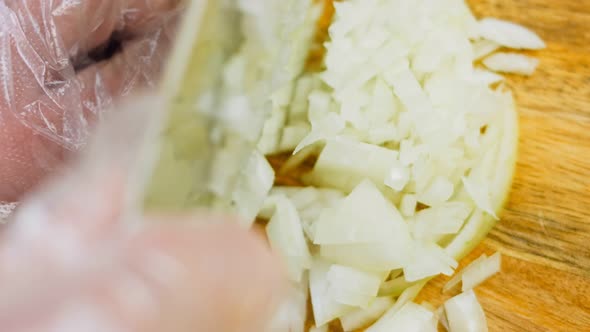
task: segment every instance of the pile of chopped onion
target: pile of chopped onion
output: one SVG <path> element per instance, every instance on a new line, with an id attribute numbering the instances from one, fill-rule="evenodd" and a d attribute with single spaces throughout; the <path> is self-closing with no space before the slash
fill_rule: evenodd
<path id="1" fill-rule="evenodd" d="M 302 177 L 305 187 L 271 187 L 275 174 L 259 156 L 253 156 L 242 188 L 234 199 L 240 213 L 250 222 L 256 217 L 269 220 L 265 229 L 272 248 L 284 258 L 292 286 L 292 295 L 283 305 L 273 321 L 272 331 L 303 332 L 306 318 L 304 309 L 309 289 L 314 326 L 311 331 L 328 331 L 328 324 L 339 321 L 345 332 L 367 327 L 367 331 L 435 331 L 440 320 L 451 331 L 487 331 L 485 317 L 472 288 L 500 270 L 500 256 L 482 257 L 466 268 L 444 288 L 449 290 L 462 281 L 463 293 L 447 301 L 440 310 L 411 302 L 428 280 L 441 274 L 453 276 L 459 260 L 477 245 L 493 225 L 509 190 L 516 156 L 517 121 L 511 93 L 503 87 L 501 73 L 532 74 L 539 61 L 516 53 L 505 53 L 505 48 L 538 50 L 546 46 L 539 37 L 524 27 L 497 19 L 476 20 L 463 0 L 346 0 L 334 3 L 335 13 L 329 31 L 323 70 L 317 73 L 304 72 L 304 60 L 310 46 L 317 9 L 310 1 L 267 1 L 267 7 L 240 0 L 247 17 L 244 28 L 256 31 L 227 65 L 224 83 L 229 108 L 240 108 L 240 100 L 256 94 L 256 75 L 270 71 L 274 73 L 269 103 L 270 115 L 262 126 L 258 147 L 260 154 L 293 153 L 283 170 L 294 169 L 311 156 L 318 157 L 312 170 Z M 245 112 L 232 126 L 245 135 L 253 130 Z M 265 59 L 285 59 L 276 67 L 268 68 Z M 276 47 L 286 40 L 291 41 L 287 52 Z M 278 32 L 274 29 L 282 24 L 277 16 L 289 22 Z"/>

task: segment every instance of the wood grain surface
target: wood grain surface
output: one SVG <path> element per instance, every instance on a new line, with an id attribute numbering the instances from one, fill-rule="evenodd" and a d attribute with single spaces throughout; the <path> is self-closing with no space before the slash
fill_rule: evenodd
<path id="1" fill-rule="evenodd" d="M 520 118 L 521 131 L 517 172 L 511 196 L 502 219 L 481 246 L 464 261 L 463 265 L 485 252 L 503 252 L 503 272 L 477 288 L 476 292 L 487 314 L 490 331 L 590 331 L 590 0 L 470 0 L 470 5 L 478 17 L 493 16 L 521 23 L 533 29 L 547 42 L 548 49 L 530 53 L 541 60 L 540 67 L 532 77 L 509 77 L 508 81 L 516 96 Z M 419 299 L 439 304 L 444 299 L 439 292 L 447 278 L 440 277 L 426 288 Z"/>

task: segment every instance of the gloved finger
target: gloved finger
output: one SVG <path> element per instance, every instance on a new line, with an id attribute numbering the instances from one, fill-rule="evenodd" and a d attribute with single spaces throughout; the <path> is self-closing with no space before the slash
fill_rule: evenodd
<path id="1" fill-rule="evenodd" d="M 0 202 L 15 202 L 21 199 L 23 194 L 35 188 L 47 175 L 55 172 L 61 168 L 65 160 L 85 142 L 95 118 L 103 111 L 111 107 L 113 100 L 133 92 L 136 88 L 153 86 L 164 62 L 165 53 L 173 36 L 173 24 L 165 24 L 139 40 L 125 43 L 122 54 L 117 55 L 109 62 L 97 64 L 79 73 L 75 73 L 66 54 L 62 60 L 55 62 L 56 58 L 42 59 L 29 43 L 16 22 L 10 20 L 12 16 L 4 10 L 0 1 L 0 20 L 6 19 L 0 29 L 0 88 L 9 93 L 0 95 L 0 188 Z M 169 17 L 166 22 L 174 22 L 174 17 Z M 1 33 L 5 28 L 7 33 Z"/>
<path id="2" fill-rule="evenodd" d="M 137 31 L 138 27 L 145 29 L 149 27 L 149 21 L 158 24 L 157 18 L 165 16 L 175 9 L 180 2 L 179 0 L 83 0 L 79 1 L 59 0 L 54 1 L 38 0 L 9 0 L 5 3 L 15 14 L 21 28 L 26 36 L 40 56 L 60 61 L 63 59 L 72 58 L 85 53 L 105 43 L 115 31 Z"/>
<path id="3" fill-rule="evenodd" d="M 176 21 L 172 20 L 160 28 L 139 39 L 124 43 L 122 50 L 110 59 L 91 65 L 78 73 L 78 80 L 81 86 L 81 97 L 85 101 L 84 106 L 87 118 L 96 118 L 101 111 L 111 106 L 112 96 L 121 97 L 143 88 L 152 88 L 156 86 L 163 68 L 174 37 L 175 25 Z"/>
<path id="4" fill-rule="evenodd" d="M 238 227 L 227 224 L 213 224 L 197 226 L 182 226 L 186 221 L 179 218 L 168 218 L 165 225 L 149 226 L 133 235 L 111 256 L 113 260 L 106 264 L 88 267 L 88 261 L 100 262 L 104 255 L 86 255 L 86 267 L 75 272 L 63 271 L 45 274 L 42 283 L 27 284 L 17 281 L 0 285 L 3 297 L 0 301 L 0 325 L 11 332 L 32 331 L 56 332 L 83 331 L 123 331 L 127 332 L 192 331 L 255 332 L 262 331 L 270 315 L 282 295 L 283 281 L 279 265 L 261 238 Z M 35 292 L 15 299 L 13 289 L 26 290 Z M 44 266 L 43 262 L 29 262 L 38 266 Z M 5 280 L 17 280 L 5 275 Z"/>

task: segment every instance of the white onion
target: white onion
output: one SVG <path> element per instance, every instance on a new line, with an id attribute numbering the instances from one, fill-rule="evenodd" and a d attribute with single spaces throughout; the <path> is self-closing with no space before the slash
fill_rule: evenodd
<path id="1" fill-rule="evenodd" d="M 378 324 L 372 326 L 365 332 L 388 332 L 393 331 L 416 332 L 436 332 L 437 323 L 433 312 L 419 305 L 412 302 L 408 302 L 400 308 L 398 312 L 384 320 L 380 320 Z"/>
<path id="2" fill-rule="evenodd" d="M 487 259 L 487 255 L 483 254 L 481 256 L 476 259 L 467 266 L 462 270 L 455 274 L 443 287 L 443 293 L 447 293 L 460 283 L 462 279 L 464 271 L 465 272 L 471 266 L 475 264 L 477 264 L 481 261 Z"/>
<path id="3" fill-rule="evenodd" d="M 513 53 L 496 53 L 483 60 L 484 65 L 490 69 L 499 72 L 520 74 L 525 75 L 532 75 L 539 64 L 539 60 L 525 55 Z"/>
<path id="4" fill-rule="evenodd" d="M 286 261 L 288 274 L 290 279 L 295 282 L 299 282 L 304 271 L 311 266 L 311 256 L 303 232 L 302 225 L 295 206 L 285 197 L 278 197 L 276 204 L 277 206 L 276 211 L 266 227 L 266 231 L 268 239 L 273 249 L 280 253 Z"/>
<path id="5" fill-rule="evenodd" d="M 269 95 L 272 112 L 259 145 L 267 153 L 294 149 L 294 153 L 282 170 L 287 172 L 313 156 L 319 156 L 313 169 L 301 179 L 309 188 L 275 188 L 259 216 L 273 216 L 267 228 L 272 247 L 284 257 L 292 280 L 300 280 L 311 265 L 309 282 L 313 312 L 318 331 L 325 331 L 328 322 L 339 318 L 346 331 L 361 328 L 377 320 L 367 331 L 435 331 L 439 314 L 411 302 L 429 278 L 440 274 L 451 275 L 458 264 L 454 258 L 459 258 L 492 222 L 486 216 L 494 216 L 499 204 L 499 192 L 505 189 L 503 166 L 509 165 L 513 146 L 506 141 L 515 138 L 514 111 L 511 95 L 493 87 L 504 78 L 494 72 L 473 67 L 473 62 L 484 57 L 483 64 L 494 71 L 530 74 L 534 69 L 536 60 L 517 55 L 493 54 L 500 46 L 535 49 L 544 47 L 544 43 L 533 33 L 523 27 L 494 19 L 476 21 L 463 0 L 424 0 L 419 4 L 406 0 L 348 0 L 335 3 L 336 12 L 329 33 L 323 72 L 316 74 L 307 73 L 295 80 L 302 63 L 299 55 L 280 76 L 283 84 Z M 469 292 L 448 301 L 445 305 L 452 331 L 463 331 L 464 327 L 481 326 L 483 312 L 477 311 Z M 462 277 L 464 290 L 479 283 L 498 269 L 499 260 L 482 260 L 458 273 L 445 288 L 454 287 Z M 235 101 L 248 94 L 241 91 L 247 89 L 253 76 L 249 58 L 234 60 L 226 72 L 227 79 L 236 76 L 237 82 L 227 82 Z M 278 37 L 261 22 L 249 19 L 248 24 L 262 31 L 260 39 L 265 52 L 273 48 Z M 379 295 L 400 296 L 395 304 Z M 275 48 L 283 59 L 292 51 Z M 255 54 L 255 43 L 249 43 L 249 57 Z M 457 314 L 462 311 L 476 316 L 471 319 Z M 267 23 L 274 26 L 279 20 L 276 15 Z M 304 34 L 294 33 L 298 46 Z M 266 13 L 265 6 L 249 8 Z M 427 206 L 417 213 L 418 202 Z M 301 9 L 292 21 L 301 20 Z M 261 66 L 270 55 L 259 58 Z M 305 237 L 314 244 L 310 251 Z M 390 281 L 383 278 L 394 270 Z M 326 191 L 312 188 L 331 188 Z"/>
<path id="6" fill-rule="evenodd" d="M 501 257 L 500 253 L 496 253 L 488 258 L 485 258 L 481 260 L 475 261 L 463 270 L 462 277 L 462 291 L 466 291 L 474 288 L 481 283 L 496 273 L 500 272 L 501 266 Z"/>
<path id="7" fill-rule="evenodd" d="M 516 49 L 542 49 L 546 47 L 541 38 L 532 31 L 520 25 L 510 22 L 493 18 L 486 18 L 479 21 L 479 32 L 482 37 L 497 43 L 503 46 Z"/>
<path id="8" fill-rule="evenodd" d="M 321 245 L 320 250 L 320 255 L 325 258 L 336 263 L 350 266 L 372 271 L 376 271 L 391 270 L 400 268 L 407 264 L 412 246 L 401 246 L 397 243 L 389 242 L 380 242 L 364 244 Z"/>
<path id="9" fill-rule="evenodd" d="M 396 160 L 397 156 L 397 152 L 385 148 L 348 139 L 341 138 L 328 140 L 308 178 L 308 182 L 314 185 L 338 189 L 346 192 L 350 192 L 361 182 L 365 179 L 371 179 L 376 184 L 382 184 Z"/>
<path id="10" fill-rule="evenodd" d="M 331 208 L 324 210 L 316 224 L 314 243 L 322 245 L 327 244 L 348 244 L 363 243 L 392 242 L 402 248 L 408 246 L 411 240 L 407 225 L 393 204 L 388 201 L 371 181 L 365 180 L 354 189 L 351 194 Z"/>
<path id="11" fill-rule="evenodd" d="M 414 215 L 416 210 L 417 204 L 417 199 L 415 195 L 409 194 L 405 194 L 402 198 L 400 205 L 400 212 L 406 217 L 410 217 Z"/>
<path id="12" fill-rule="evenodd" d="M 504 77 L 498 74 L 485 70 L 476 68 L 473 72 L 473 75 L 471 79 L 473 82 L 483 84 L 488 86 L 502 81 L 504 80 Z"/>
<path id="13" fill-rule="evenodd" d="M 426 190 L 417 196 L 418 201 L 426 205 L 431 206 L 436 206 L 442 204 L 448 200 L 452 195 L 454 191 L 454 187 L 453 183 L 446 178 L 441 176 L 437 176 Z"/>
<path id="14" fill-rule="evenodd" d="M 331 321 L 348 313 L 353 311 L 355 307 L 348 306 L 337 302 L 332 298 L 332 294 L 329 290 L 329 283 L 327 276 L 331 264 L 321 260 L 315 260 L 312 265 L 309 276 L 310 282 L 310 292 L 314 318 L 316 326 L 320 327 Z"/>
<path id="15" fill-rule="evenodd" d="M 320 327 L 312 326 L 309 330 L 309 332 L 329 332 L 329 327 L 328 325 L 324 325 Z"/>
<path id="16" fill-rule="evenodd" d="M 475 172 L 472 172 L 469 177 L 463 177 L 462 181 L 465 189 L 472 199 L 476 205 L 478 207 L 492 216 L 497 219 L 498 219 L 492 206 L 491 198 L 491 194 L 489 190 L 489 186 L 485 180 L 478 178 Z"/>
<path id="17" fill-rule="evenodd" d="M 308 279 L 304 277 L 300 283 L 291 283 L 287 291 L 284 301 L 280 303 L 276 312 L 270 322 L 270 326 L 267 331 L 278 332 L 305 332 L 305 326 L 307 315 L 308 287 Z"/>
<path id="18" fill-rule="evenodd" d="M 366 308 L 377 295 L 382 278 L 379 273 L 368 272 L 341 265 L 332 265 L 327 273 L 327 277 L 329 285 L 329 291 L 333 299 L 340 303 L 352 306 Z"/>
<path id="19" fill-rule="evenodd" d="M 475 294 L 471 289 L 446 301 L 444 305 L 445 310 L 450 332 L 487 332 L 488 330 L 487 324 L 484 311 L 479 303 Z"/>
<path id="20" fill-rule="evenodd" d="M 474 56 L 473 59 L 475 61 L 480 59 L 492 53 L 500 48 L 501 46 L 497 43 L 490 40 L 483 39 L 477 41 L 472 44 Z"/>
<path id="21" fill-rule="evenodd" d="M 438 206 L 425 209 L 417 213 L 414 218 L 412 230 L 414 237 L 424 240 L 438 241 L 440 235 L 453 234 L 457 233 L 463 225 L 468 216 L 470 215 L 473 209 L 471 205 L 461 202 L 447 202 Z"/>
<path id="22" fill-rule="evenodd" d="M 411 254 L 409 261 L 404 267 L 404 276 L 407 281 L 415 281 L 440 274 L 448 275 L 452 275 L 453 269 L 457 267 L 458 263 L 443 250 L 442 248 L 435 244 L 431 243 L 416 243 Z"/>
<path id="23" fill-rule="evenodd" d="M 381 285 L 379 292 L 379 296 L 391 296 L 396 297 L 400 295 L 408 288 L 414 285 L 416 282 L 407 282 L 404 276 L 401 276 L 384 282 Z"/>
<path id="24" fill-rule="evenodd" d="M 374 322 L 385 313 L 386 310 L 394 305 L 394 300 L 390 297 L 377 297 L 369 304 L 367 308 L 359 308 L 339 318 L 344 332 L 351 332 L 367 326 Z"/>
<path id="25" fill-rule="evenodd" d="M 241 176 L 238 181 L 235 189 L 232 194 L 235 213 L 241 217 L 244 223 L 250 226 L 254 221 L 258 213 L 263 206 L 266 198 L 274 182 L 274 171 L 263 155 L 258 152 L 254 152 L 250 157 L 242 173 L 249 176 Z"/>

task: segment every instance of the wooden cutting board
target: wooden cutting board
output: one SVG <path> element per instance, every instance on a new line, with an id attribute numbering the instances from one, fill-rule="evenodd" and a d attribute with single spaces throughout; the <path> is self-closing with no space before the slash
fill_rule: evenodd
<path id="1" fill-rule="evenodd" d="M 541 60 L 540 67 L 532 77 L 509 77 L 508 81 L 515 94 L 519 110 L 521 132 L 517 172 L 510 200 L 501 221 L 478 249 L 464 261 L 462 265 L 479 256 L 482 252 L 491 253 L 499 250 L 503 255 L 503 272 L 475 289 L 487 315 L 490 331 L 558 331 L 563 332 L 590 331 L 590 0 L 470 0 L 469 3 L 478 17 L 491 16 L 518 22 L 532 28 L 547 42 L 548 49 L 530 53 Z M 427 299 L 437 305 L 445 299 L 439 292 L 448 277 L 440 277 L 425 289 L 418 301 Z"/>

